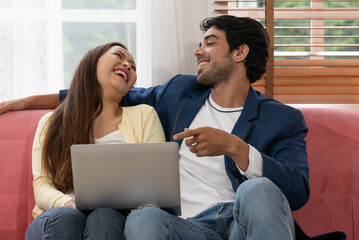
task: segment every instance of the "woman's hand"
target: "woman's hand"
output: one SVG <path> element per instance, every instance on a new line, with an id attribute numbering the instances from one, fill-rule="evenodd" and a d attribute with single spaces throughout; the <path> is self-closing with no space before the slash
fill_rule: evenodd
<path id="1" fill-rule="evenodd" d="M 65 207 L 70 207 L 76 209 L 76 206 L 75 199 L 73 196 L 73 198 L 65 203 Z"/>

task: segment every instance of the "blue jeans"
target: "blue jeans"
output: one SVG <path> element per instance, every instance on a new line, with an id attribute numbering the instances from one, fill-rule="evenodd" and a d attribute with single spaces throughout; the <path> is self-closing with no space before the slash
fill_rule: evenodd
<path id="1" fill-rule="evenodd" d="M 151 207 L 146 207 L 132 212 L 127 218 L 124 233 L 127 240 L 137 239 L 136 240 L 182 239 L 186 240 L 191 239 L 201 240 L 202 239 L 214 240 L 225 239 L 235 240 L 244 239 L 266 240 L 275 239 L 295 239 L 294 221 L 291 212 L 287 199 L 278 187 L 267 178 L 257 178 L 259 179 L 248 180 L 242 183 L 237 190 L 234 203 L 222 203 L 208 209 L 192 218 L 184 219 L 177 217 L 157 208 Z"/>
<path id="2" fill-rule="evenodd" d="M 123 235 L 123 230 L 125 221 L 125 217 L 122 214 L 115 210 L 107 208 L 100 208 L 90 212 L 87 216 L 79 210 L 68 207 L 57 207 L 44 212 L 31 222 L 26 232 L 25 237 L 26 240 L 53 239 L 59 240 L 66 239 L 80 239 L 78 240 L 87 239 L 125 239 Z"/>

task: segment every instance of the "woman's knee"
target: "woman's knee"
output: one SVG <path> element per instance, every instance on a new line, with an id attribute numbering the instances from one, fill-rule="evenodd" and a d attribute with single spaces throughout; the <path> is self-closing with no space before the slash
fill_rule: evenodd
<path id="1" fill-rule="evenodd" d="M 87 225 L 101 225 L 99 224 L 112 225 L 121 226 L 123 230 L 125 221 L 125 217 L 118 211 L 110 208 L 98 208 L 93 211 L 88 215 L 87 220 Z"/>
<path id="2" fill-rule="evenodd" d="M 52 221 L 64 221 L 68 223 L 69 224 L 80 224 L 82 223 L 84 225 L 86 221 L 86 216 L 80 211 L 76 209 L 68 207 L 57 207 L 59 208 L 54 208 L 46 211 L 42 214 L 48 214 L 49 216 Z M 42 215 L 41 213 L 40 217 Z"/>
<path id="3" fill-rule="evenodd" d="M 79 210 L 67 207 L 60 207 L 47 210 L 38 216 L 29 226 L 27 230 L 25 239 L 41 239 L 45 234 L 54 238 L 58 238 L 60 236 L 72 236 L 73 239 L 78 239 L 82 238 L 82 233 L 85 226 L 86 220 L 86 216 Z"/>

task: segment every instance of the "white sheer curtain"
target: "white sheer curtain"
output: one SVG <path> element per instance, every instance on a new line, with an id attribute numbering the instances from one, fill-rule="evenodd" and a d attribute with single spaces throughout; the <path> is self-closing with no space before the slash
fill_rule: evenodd
<path id="1" fill-rule="evenodd" d="M 208 0 L 152 0 L 151 11 L 151 18 L 152 50 L 151 54 L 152 68 L 152 85 L 158 85 L 164 83 L 177 74 L 197 74 L 197 64 L 193 52 L 197 47 L 203 35 L 199 28 L 199 22 L 208 16 Z"/>
<path id="2" fill-rule="evenodd" d="M 142 52 L 145 57 L 138 61 L 139 76 L 150 76 L 150 68 L 146 67 L 150 59 L 149 54 L 145 51 L 150 51 L 150 44 L 146 44 L 147 39 L 141 40 L 142 32 L 148 28 L 148 22 L 150 7 L 148 0 L 78 0 L 74 1 L 68 0 L 0 0 L 0 102 L 38 94 L 57 93 L 59 89 L 68 88 L 73 72 L 80 58 L 91 48 L 103 43 L 111 41 L 120 41 L 126 44 L 136 59 L 138 51 Z M 140 82 L 141 86 L 147 83 Z"/>
<path id="3" fill-rule="evenodd" d="M 54 34 L 57 30 L 61 29 L 61 25 L 57 26 L 52 20 L 55 17 L 57 1 L 34 0 L 30 1 L 24 0 L 0 1 L 1 16 L 0 22 L 0 101 L 42 93 L 54 92 L 63 87 L 62 82 L 62 50 L 55 46 L 61 43 L 61 39 L 57 36 L 61 36 L 61 32 Z M 51 60 L 54 61 L 51 66 L 46 63 Z M 51 79 L 48 78 L 49 74 L 53 76 Z"/>

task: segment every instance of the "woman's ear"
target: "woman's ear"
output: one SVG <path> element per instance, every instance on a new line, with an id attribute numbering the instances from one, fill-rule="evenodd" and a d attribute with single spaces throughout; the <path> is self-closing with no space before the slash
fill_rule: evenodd
<path id="1" fill-rule="evenodd" d="M 234 57 L 234 61 L 237 63 L 241 62 L 245 60 L 249 52 L 249 48 L 247 44 L 242 44 L 242 45 L 238 47 L 238 48 L 233 51 L 234 56 L 232 57 Z"/>

